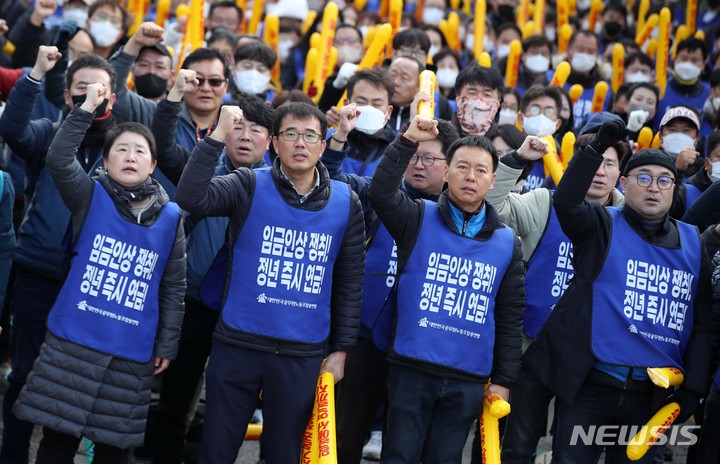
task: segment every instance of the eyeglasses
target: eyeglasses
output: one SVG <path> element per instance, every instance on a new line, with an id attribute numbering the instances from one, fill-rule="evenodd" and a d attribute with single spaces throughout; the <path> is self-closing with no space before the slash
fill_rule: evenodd
<path id="1" fill-rule="evenodd" d="M 123 22 L 121 18 L 111 17 L 107 12 L 101 11 L 96 11 L 91 18 L 91 19 L 102 22 L 105 21 L 110 21 L 111 25 L 119 29 L 122 28 Z"/>
<path id="2" fill-rule="evenodd" d="M 428 53 L 419 48 L 405 47 L 398 48 L 395 53 L 397 57 L 410 57 L 418 59 L 424 61 Z"/>
<path id="3" fill-rule="evenodd" d="M 225 79 L 217 78 L 211 78 L 209 79 L 197 77 L 198 83 L 198 87 L 203 87 L 204 83 L 207 81 L 210 86 L 214 88 L 217 88 L 222 86 L 226 81 Z"/>
<path id="4" fill-rule="evenodd" d="M 429 166 L 433 165 L 436 160 L 440 161 L 444 161 L 447 159 L 440 157 L 435 157 L 429 154 L 427 154 L 420 157 L 413 155 L 410 159 L 410 165 L 415 165 L 419 158 L 424 166 Z"/>
<path id="5" fill-rule="evenodd" d="M 657 185 L 659 189 L 664 190 L 669 190 L 674 183 L 675 179 L 669 176 L 660 176 L 654 177 L 650 175 L 646 174 L 630 174 L 626 177 L 635 176 L 638 186 L 645 188 L 650 187 L 655 178 Z"/>
<path id="6" fill-rule="evenodd" d="M 298 140 L 301 135 L 303 139 L 306 143 L 314 144 L 319 142 L 321 137 L 319 134 L 313 132 L 301 133 L 294 131 L 283 131 L 279 133 L 283 140 L 290 142 L 294 142 Z"/>
<path id="7" fill-rule="evenodd" d="M 527 116 L 534 116 L 538 115 L 542 113 L 549 118 L 554 118 L 557 113 L 555 109 L 551 107 L 542 108 L 538 105 L 530 105 L 526 110 Z"/>

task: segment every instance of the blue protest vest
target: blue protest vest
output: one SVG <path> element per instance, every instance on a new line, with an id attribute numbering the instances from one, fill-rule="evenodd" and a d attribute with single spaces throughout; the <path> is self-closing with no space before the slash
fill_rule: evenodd
<path id="1" fill-rule="evenodd" d="M 573 269 L 571 261 L 572 243 L 562 230 L 554 210 L 551 206 L 549 218 L 542 237 L 529 260 L 525 281 L 526 295 L 526 307 L 523 325 L 524 333 L 531 338 L 536 338 L 558 300 L 567 287 L 569 281 L 573 275 Z"/>
<path id="2" fill-rule="evenodd" d="M 280 194 L 268 169 L 255 170 L 256 186 L 248 217 L 232 248 L 231 275 L 222 312 L 223 321 L 233 329 L 279 339 L 310 343 L 321 343 L 327 339 L 330 328 L 330 308 L 333 268 L 339 252 L 350 213 L 350 192 L 348 184 L 332 181 L 331 192 L 328 202 L 321 210 L 312 211 L 291 207 Z"/>
<path id="3" fill-rule="evenodd" d="M 714 378 L 714 385 L 716 389 L 720 389 L 720 369 L 718 369 Z"/>
<path id="4" fill-rule="evenodd" d="M 389 347 L 392 322 L 394 313 L 393 308 L 386 307 L 385 303 L 395 282 L 397 274 L 397 249 L 394 241 L 384 225 L 380 223 L 366 251 L 366 263 L 363 287 L 361 322 L 363 332 L 370 332 L 376 347 L 386 352 Z"/>
<path id="5" fill-rule="evenodd" d="M 650 244 L 637 235 L 624 219 L 620 208 L 608 208 L 612 221 L 612 237 L 609 251 L 601 272 L 593 285 L 592 336 L 592 348 L 595 355 L 601 362 L 629 367 L 675 367 L 683 369 L 682 356 L 692 331 L 693 319 L 693 303 L 700 271 L 701 243 L 694 226 L 677 221 L 681 245 L 679 249 L 667 249 Z"/>
<path id="6" fill-rule="evenodd" d="M 498 290 L 512 259 L 515 233 L 508 227 L 497 228 L 489 240 L 481 241 L 452 232 L 444 222 L 437 204 L 424 200 L 424 213 L 418 238 L 411 254 L 399 278 L 397 321 L 393 348 L 398 355 L 482 376 L 488 376 L 492 368 L 495 333 L 494 305 Z"/>
<path id="7" fill-rule="evenodd" d="M 167 202 L 154 224 L 147 226 L 129 221 L 120 216 L 112 199 L 102 185 L 96 182 L 90 208 L 74 247 L 75 253 L 68 276 L 48 317 L 48 329 L 56 336 L 99 351 L 142 363 L 149 361 L 153 355 L 159 315 L 159 289 L 166 264 L 172 250 L 180 217 L 180 210 L 176 204 Z"/>
<path id="8" fill-rule="evenodd" d="M 685 183 L 686 189 L 686 196 L 685 213 L 689 209 L 694 202 L 702 195 L 703 191 L 698 188 L 694 185 L 689 183 Z"/>
<path id="9" fill-rule="evenodd" d="M 545 174 L 544 165 L 541 158 L 540 160 L 535 161 L 532 169 L 526 180 L 524 185 L 529 190 L 533 190 L 539 188 L 544 182 L 546 177 Z"/>
<path id="10" fill-rule="evenodd" d="M 345 158 L 342 163 L 342 172 L 345 174 L 355 174 L 359 176 L 367 176 L 369 177 L 373 175 L 382 157 L 381 155 L 378 158 L 370 161 L 363 161 L 348 157 Z M 367 156 L 376 156 L 377 151 L 373 152 Z"/>

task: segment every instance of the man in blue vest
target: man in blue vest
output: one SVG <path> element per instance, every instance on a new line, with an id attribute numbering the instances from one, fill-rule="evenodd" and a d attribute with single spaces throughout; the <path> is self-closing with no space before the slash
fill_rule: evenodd
<path id="1" fill-rule="evenodd" d="M 336 393 L 338 460 L 344 463 L 358 463 L 362 460 L 363 444 L 371 430 L 377 411 L 386 402 L 388 365 L 385 361 L 394 311 L 394 288 L 397 270 L 397 251 L 394 241 L 370 205 L 368 194 L 371 178 L 342 173 L 343 160 L 348 153 L 327 148 L 322 158 L 331 178 L 348 183 L 360 198 L 365 214 L 367 240 L 366 257 L 366 269 L 363 288 L 363 305 L 358 343 L 348 354 L 343 382 L 339 383 Z M 411 198 L 436 202 L 444 188 L 445 154 L 458 135 L 452 123 L 438 120 L 438 136 L 434 139 L 420 142 L 403 176 L 401 187 Z M 348 105 L 340 110 L 339 130 L 347 131 L 358 118 L 350 118 L 354 105 Z M 387 151 L 396 153 L 400 149 L 397 140 L 387 147 Z"/>
<path id="2" fill-rule="evenodd" d="M 228 222 L 226 217 L 205 217 L 201 215 L 189 215 L 185 221 L 187 240 L 188 285 L 185 300 L 185 315 L 178 354 L 171 366 L 164 374 L 158 409 L 150 411 L 145 444 L 147 453 L 151 453 L 156 463 L 180 464 L 183 459 L 184 439 L 188 424 L 187 415 L 190 410 L 210 352 L 212 335 L 220 312 L 201 301 L 201 286 L 216 255 L 223 245 Z M 256 96 L 241 96 L 237 103 L 246 117 L 229 132 L 225 141 L 226 149 L 221 155 L 215 168 L 215 176 L 225 175 L 240 167 L 255 169 L 265 167 L 263 158 L 270 145 L 274 111 Z M 179 182 L 183 170 L 190 156 L 190 152 L 176 142 L 175 137 L 184 95 L 192 91 L 197 84 L 195 70 L 183 69 L 179 73 L 166 99 L 158 103 L 152 128 L 156 140 L 158 167 L 162 169 L 173 184 Z"/>
<path id="3" fill-rule="evenodd" d="M 373 178 L 370 190 L 371 203 L 397 245 L 399 279 L 395 331 L 388 359 L 391 364 L 388 385 L 388 414 L 383 453 L 384 463 L 449 462 L 460 462 L 470 427 L 481 412 L 485 385 L 491 379 L 487 393 L 496 393 L 506 399 L 520 370 L 521 346 L 521 320 L 525 302 L 522 255 L 519 241 L 512 230 L 501 223 L 495 211 L 483 198 L 493 185 L 498 159 L 497 151 L 485 137 L 465 137 L 454 142 L 446 153 L 447 165 L 444 172 L 448 187 L 436 203 L 411 199 L 400 187 L 403 174 L 420 142 L 437 138 L 437 121 L 416 115 L 407 131 L 399 137 L 396 151 L 386 153 Z"/>
<path id="4" fill-rule="evenodd" d="M 40 46 L 36 64 L 28 75 L 19 79 L 9 96 L 6 109 L 0 120 L 0 133 L 9 147 L 25 160 L 28 177 L 35 180 L 32 192 L 26 192 L 31 199 L 18 234 L 18 248 L 12 259 L 17 271 L 12 305 L 14 309 L 13 338 L 11 349 L 12 367 L 8 389 L 4 396 L 3 411 L 4 427 L 0 463 L 27 463 L 33 424 L 18 420 L 12 412 L 12 407 L 37 356 L 45 336 L 47 315 L 61 287 L 65 272 L 65 253 L 62 246 L 63 237 L 70 220 L 70 214 L 53 183 L 45 164 L 44 157 L 55 131 L 52 121 L 47 118 L 31 121 L 31 114 L 41 90 L 41 82 L 48 71 L 54 67 L 60 57 L 56 47 Z M 116 77 L 114 69 L 103 59 L 95 55 L 85 55 L 73 63 L 68 70 L 65 98 L 66 111 L 85 100 L 88 83 L 103 83 L 106 101 L 95 112 L 95 117 L 78 151 L 78 159 L 86 172 L 94 172 L 102 163 L 102 150 L 106 133 L 118 124 L 112 110 L 116 97 L 112 92 Z"/>
<path id="5" fill-rule="evenodd" d="M 584 195 L 603 159 L 601 153 L 625 136 L 625 125 L 617 121 L 607 121 L 588 146 L 576 152 L 553 198 L 556 214 L 563 231 L 573 243 L 573 279 L 534 342 L 525 353 L 524 363 L 534 375 L 557 396 L 557 423 L 553 443 L 553 463 L 597 462 L 605 448 L 607 462 L 626 462 L 627 430 L 620 429 L 616 437 L 591 438 L 592 444 L 578 443 L 579 433 L 592 435 L 593 427 L 606 425 L 633 426 L 645 424 L 661 404 L 675 401 L 680 404 L 679 424 L 691 416 L 706 387 L 708 375 L 712 297 L 710 285 L 711 265 L 696 228 L 668 218 L 677 172 L 673 158 L 659 149 L 638 151 L 626 164 L 621 182 L 625 195 L 625 207 L 609 208 L 585 200 Z M 645 368 L 672 366 L 682 369 L 686 376 L 683 385 L 672 392 L 653 386 Z M 614 439 L 615 445 L 605 447 L 599 443 Z M 652 452 L 640 462 L 652 462 Z"/>
<path id="6" fill-rule="evenodd" d="M 502 220 L 514 229 L 523 242 L 523 258 L 527 263 L 526 285 L 527 305 L 524 316 L 523 339 L 525 348 L 534 340 L 572 277 L 572 244 L 562 231 L 552 205 L 552 192 L 545 189 L 537 189 L 522 195 L 509 192 L 526 165 L 533 161 L 540 161 L 541 151 L 532 151 L 525 143 L 517 152 L 511 152 L 501 160 L 494 188 L 487 196 L 487 201 L 495 206 Z M 528 463 L 534 455 L 539 439 L 545 434 L 549 404 L 554 394 L 545 388 L 524 367 L 510 397 L 513 414 L 508 417 L 503 444 L 503 463 Z M 609 206 L 623 206 L 624 197 L 615 187 L 620 174 L 620 166 L 629 149 L 625 142 L 617 142 L 603 153 L 604 162 L 597 169 L 591 187 L 586 191 L 585 199 Z M 586 134 L 579 137 L 574 148 L 575 152 L 585 146 L 594 138 L 594 134 Z M 620 119 L 615 115 L 604 113 L 609 118 Z"/>
<path id="7" fill-rule="evenodd" d="M 694 37 L 690 37 L 678 43 L 676 57 L 673 64 L 672 76 L 667 83 L 666 93 L 660 101 L 657 114 L 664 114 L 667 108 L 679 105 L 687 105 L 693 107 L 700 113 L 710 92 L 709 84 L 701 80 L 701 75 L 709 55 L 707 46 L 704 41 Z"/>
<path id="8" fill-rule="evenodd" d="M 278 464 L 300 462 L 302 436 L 311 413 L 318 373 L 329 371 L 337 381 L 342 379 L 346 353 L 355 343 L 358 331 L 364 269 L 364 227 L 361 206 L 356 194 L 346 185 L 331 180 L 319 159 L 324 149 L 327 126 L 324 115 L 315 107 L 306 103 L 292 103 L 278 109 L 273 124 L 273 145 L 278 156 L 271 170 L 238 169 L 225 176 L 212 177 L 227 134 L 245 119 L 241 109 L 231 106 L 223 106 L 218 127 L 197 146 L 184 171 L 178 186 L 178 202 L 188 213 L 209 216 L 229 216 L 227 240 L 230 252 L 221 316 L 216 327 L 207 373 L 207 404 L 200 462 L 204 464 L 232 464 L 235 460 L 262 389 L 263 399 L 265 462 Z M 323 357 L 329 351 L 329 355 L 321 368 Z"/>

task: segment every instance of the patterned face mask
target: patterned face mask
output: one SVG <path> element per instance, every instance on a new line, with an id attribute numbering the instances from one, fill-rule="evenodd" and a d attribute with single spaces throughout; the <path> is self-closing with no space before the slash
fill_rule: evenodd
<path id="1" fill-rule="evenodd" d="M 457 97 L 457 104 L 458 107 L 457 116 L 458 121 L 465 133 L 471 135 L 485 135 L 491 126 L 500 105 L 499 101 L 494 99 L 486 99 L 474 96 L 472 97 Z"/>

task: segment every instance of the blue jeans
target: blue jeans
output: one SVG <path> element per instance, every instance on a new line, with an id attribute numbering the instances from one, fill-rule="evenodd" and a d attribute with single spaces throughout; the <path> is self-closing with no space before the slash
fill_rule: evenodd
<path id="1" fill-rule="evenodd" d="M 502 462 L 508 464 L 528 464 L 533 462 L 538 442 L 545 434 L 547 424 L 549 404 L 554 396 L 553 392 L 548 389 L 531 373 L 523 367 L 518 379 L 511 389 L 510 398 L 512 413 L 507 416 L 507 421 L 502 443 Z"/>
<path id="2" fill-rule="evenodd" d="M 39 353 L 39 349 L 45 339 L 47 317 L 61 288 L 61 282 L 46 277 L 23 268 L 18 268 L 14 289 L 13 312 L 13 322 L 11 340 L 12 371 L 9 377 L 9 385 L 3 400 L 3 418 L 4 426 L 0 464 L 27 464 L 31 436 L 35 424 L 17 419 L 12 411 L 13 406 Z"/>
<path id="3" fill-rule="evenodd" d="M 594 443 L 586 445 L 577 435 L 575 444 L 571 443 L 575 427 L 580 425 L 585 433 L 593 426 L 614 425 L 644 425 L 655 412 L 651 410 L 652 392 L 631 392 L 608 386 L 594 384 L 586 381 L 572 405 L 557 398 L 557 421 L 553 443 L 553 464 L 597 464 L 604 448 L 606 454 L 605 463 L 632 463 L 627 457 L 627 446 L 622 444 L 604 446 Z M 654 447 L 645 456 L 635 463 L 648 464 L 653 462 Z M 623 430 L 621 443 L 627 443 L 632 437 Z M 604 437 L 606 441 L 613 438 Z"/>
<path id="4" fill-rule="evenodd" d="M 471 426 L 481 413 L 484 394 L 484 385 L 480 382 L 471 382 L 426 374 L 416 369 L 391 364 L 388 387 L 388 413 L 386 430 L 383 445 L 383 464 L 408 463 L 416 464 L 422 460 L 424 464 L 449 463 L 458 463 L 462 461 L 462 453 Z"/>

